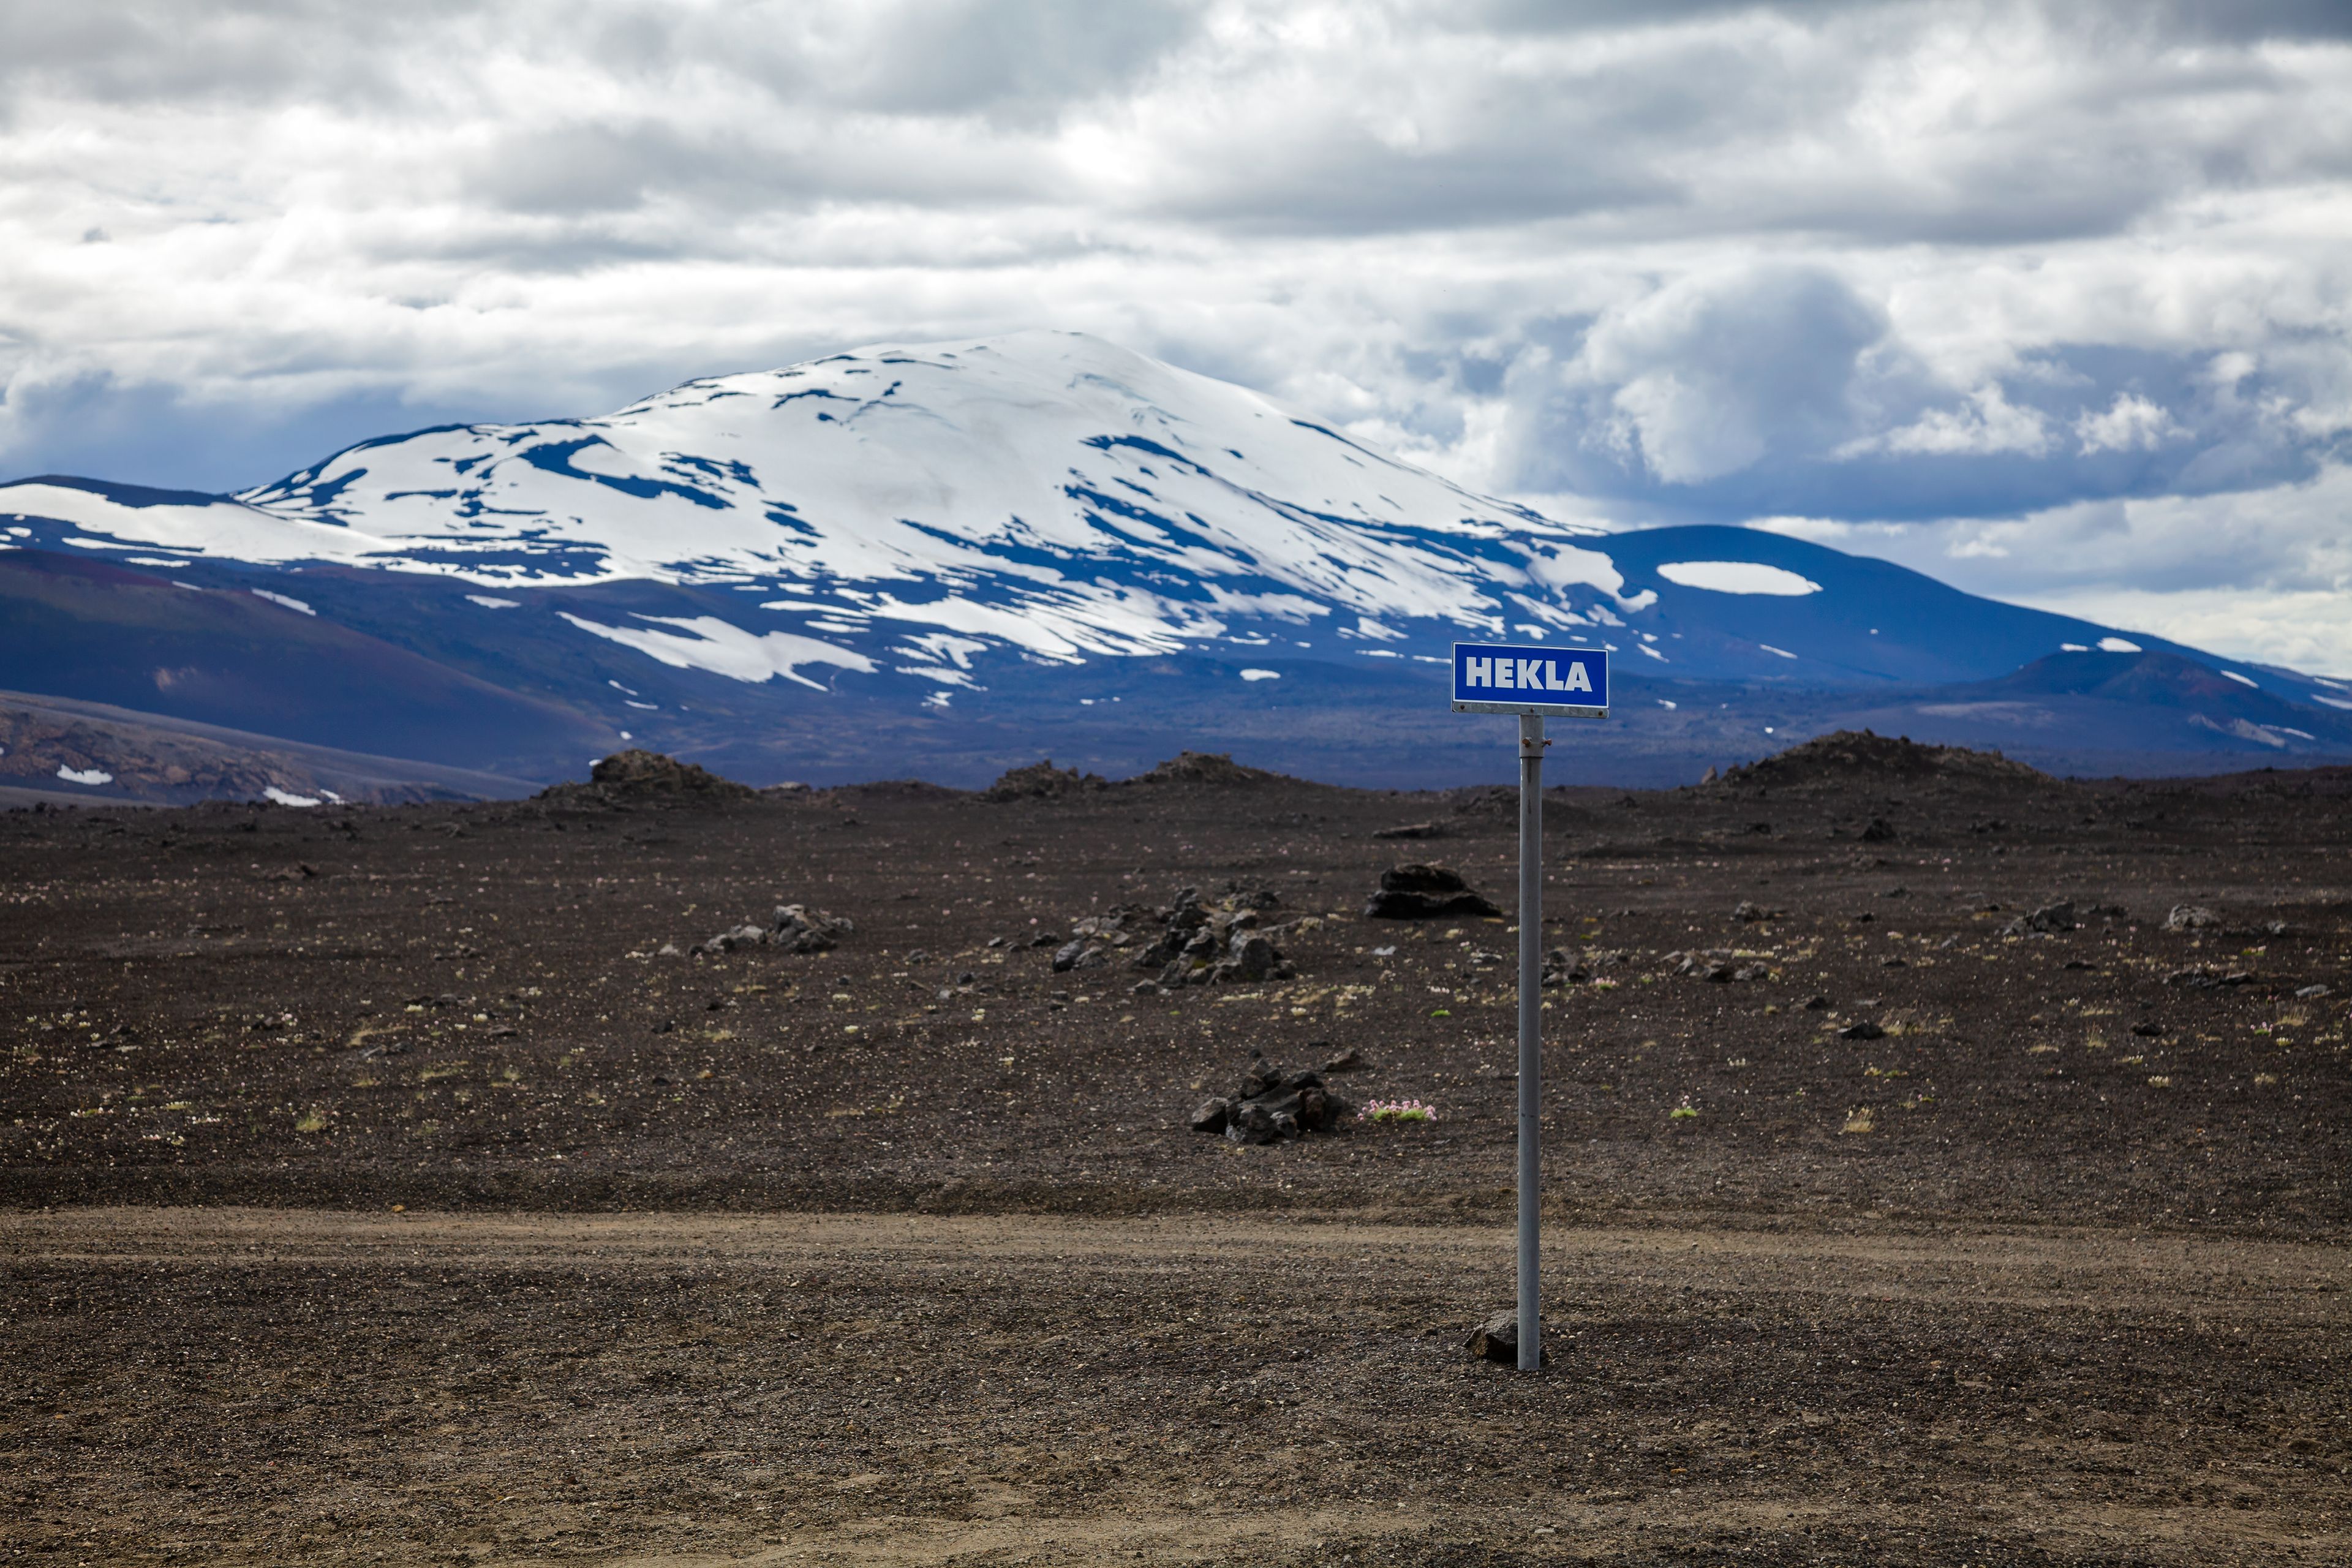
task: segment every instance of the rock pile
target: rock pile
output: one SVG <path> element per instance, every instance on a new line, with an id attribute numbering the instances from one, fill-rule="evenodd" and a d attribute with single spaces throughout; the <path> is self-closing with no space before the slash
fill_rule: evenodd
<path id="1" fill-rule="evenodd" d="M 749 800 L 757 796 L 751 787 L 662 753 L 630 748 L 593 763 L 588 784 L 562 784 L 542 791 L 539 798 L 558 803 Z"/>
<path id="2" fill-rule="evenodd" d="M 2094 918 L 2113 921 L 2128 919 L 2127 911 L 2123 906 L 2112 904 L 2094 904 L 2079 909 L 2072 900 L 2063 900 L 2037 908 L 2029 913 L 2008 921 L 2000 930 L 2001 936 L 2023 936 L 2034 934 L 2057 934 L 2079 930 Z"/>
<path id="3" fill-rule="evenodd" d="M 1326 1087 L 1322 1075 L 1312 1069 L 1286 1073 L 1254 1048 L 1241 1079 L 1232 1095 L 1211 1098 L 1197 1107 L 1188 1123 L 1195 1132 L 1220 1134 L 1236 1144 L 1265 1144 L 1314 1131 L 1337 1131 L 1353 1109 Z"/>
<path id="4" fill-rule="evenodd" d="M 1906 738 L 1880 737 L 1870 731 L 1840 731 L 1812 739 L 1750 764 L 1730 768 L 1720 778 L 1725 787 L 1821 787 L 1874 779 L 1942 780 L 2016 786 L 2058 787 L 2053 777 L 1992 752 L 1914 742 Z"/>
<path id="5" fill-rule="evenodd" d="M 1126 782 L 1145 784 L 1181 783 L 1194 783 L 1223 785 L 1255 784 L 1276 780 L 1284 775 L 1234 763 L 1229 753 L 1202 753 L 1187 750 Z"/>
<path id="6" fill-rule="evenodd" d="M 721 932 L 688 950 L 692 953 L 721 952 L 756 946 L 773 946 L 793 953 L 815 953 L 831 950 L 856 930 L 850 918 L 794 904 L 777 906 L 767 927 L 748 923 Z"/>
<path id="7" fill-rule="evenodd" d="M 1076 767 L 1057 771 L 1047 758 L 1035 763 L 1005 771 L 983 794 L 986 799 L 998 802 L 1033 798 L 1053 798 L 1108 788 L 1108 781 L 1099 775 L 1083 773 Z"/>
<path id="8" fill-rule="evenodd" d="M 1489 900 L 1471 889 L 1460 875 L 1444 867 L 1415 862 L 1397 865 L 1381 873 L 1379 890 L 1372 895 L 1365 909 L 1366 917 L 1386 919 L 1496 917 L 1503 912 Z"/>
<path id="9" fill-rule="evenodd" d="M 1754 960 L 1740 962 L 1743 955 L 1735 951 L 1717 949 L 1696 952 L 1671 952 L 1664 955 L 1663 962 L 1674 965 L 1674 973 L 1714 983 L 1748 983 L 1769 979 L 1771 971 L 1766 963 Z"/>
<path id="10" fill-rule="evenodd" d="M 1545 987 L 1587 984 L 1600 977 L 1602 971 L 1624 967 L 1631 962 L 1631 955 L 1622 950 L 1588 949 L 1578 954 L 1562 948 L 1553 948 L 1545 954 L 1540 975 L 1540 984 Z"/>
<path id="11" fill-rule="evenodd" d="M 2224 971 L 2208 966 L 2192 966 L 2169 973 L 2165 977 L 2165 984 L 2196 989 L 2211 989 L 2219 987 L 2233 987 L 2252 984 L 2256 976 L 2250 971 Z"/>
<path id="12" fill-rule="evenodd" d="M 1057 973 L 1107 965 L 1114 950 L 1133 949 L 1129 966 L 1151 973 L 1152 977 L 1138 983 L 1136 989 L 1289 979 L 1297 973 L 1274 939 L 1297 921 L 1273 923 L 1266 917 L 1281 905 L 1277 894 L 1234 882 L 1219 899 L 1207 899 L 1195 888 L 1183 889 L 1170 906 L 1118 905 L 1076 922 L 1071 940 L 1056 950 L 1052 965 Z"/>
<path id="13" fill-rule="evenodd" d="M 2074 905 L 2070 901 L 2062 901 L 2035 909 L 2030 913 L 2009 921 L 2000 931 L 2003 936 L 2067 932 L 2077 929 L 2078 922 Z"/>

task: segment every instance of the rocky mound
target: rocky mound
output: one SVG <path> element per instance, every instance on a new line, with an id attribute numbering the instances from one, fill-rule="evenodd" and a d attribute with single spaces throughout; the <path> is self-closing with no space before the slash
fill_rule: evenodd
<path id="1" fill-rule="evenodd" d="M 1280 780 L 1283 775 L 1234 763 L 1230 753 L 1203 753 L 1187 750 L 1127 782 L 1133 784 L 1195 783 L 1223 785 L 1257 784 Z"/>
<path id="2" fill-rule="evenodd" d="M 856 930 L 851 919 L 796 904 L 777 906 L 767 927 L 748 923 L 722 931 L 688 950 L 693 954 L 730 952 L 754 946 L 773 946 L 793 953 L 814 953 L 830 951 L 843 939 Z"/>
<path id="3" fill-rule="evenodd" d="M 561 802 L 730 801 L 753 799 L 757 794 L 752 788 L 665 754 L 634 748 L 610 755 L 593 763 L 588 784 L 560 784 L 541 792 L 538 799 Z"/>
<path id="4" fill-rule="evenodd" d="M 2057 783 L 2050 775 L 1993 752 L 1915 742 L 1905 737 L 1881 737 L 1871 731 L 1841 731 L 1820 736 L 1747 765 L 1727 770 L 1717 783 L 1717 787 L 1799 787 L 1809 784 L 1852 784 L 1881 779 L 1912 782 L 1938 780 L 2042 786 Z"/>
<path id="5" fill-rule="evenodd" d="M 1081 773 L 1076 767 L 1056 770 L 1048 758 L 1029 765 L 1007 770 L 983 794 L 985 798 L 992 801 L 1059 797 L 1107 788 L 1108 781 L 1097 774 Z"/>
<path id="6" fill-rule="evenodd" d="M 1367 917 L 1385 919 L 1474 918 L 1499 916 L 1502 912 L 1491 900 L 1470 888 L 1460 875 L 1444 867 L 1421 863 L 1406 863 L 1391 868 L 1381 875 L 1380 889 L 1370 899 L 1364 911 Z"/>
<path id="7" fill-rule="evenodd" d="M 845 803 L 864 800 L 882 802 L 931 802 L 950 800 L 968 793 L 922 779 L 887 779 L 834 786 L 827 793 L 837 802 Z"/>
<path id="8" fill-rule="evenodd" d="M 1297 973 L 1274 939 L 1286 926 L 1267 921 L 1281 900 L 1273 891 L 1235 883 L 1220 899 L 1204 899 L 1196 888 L 1184 888 L 1170 907 L 1119 905 L 1076 922 L 1071 940 L 1055 952 L 1052 967 L 1058 973 L 1108 965 L 1115 950 L 1132 949 L 1129 966 L 1152 973 L 1133 988 L 1140 993 L 1191 984 L 1246 984 L 1294 978 Z"/>
<path id="9" fill-rule="evenodd" d="M 1193 1131 L 1221 1135 L 1238 1144 L 1264 1144 L 1312 1132 L 1339 1131 L 1352 1109 L 1326 1086 L 1322 1075 L 1312 1069 L 1286 1073 L 1254 1048 L 1247 1067 L 1233 1094 L 1205 1100 L 1192 1113 L 1189 1124 Z"/>

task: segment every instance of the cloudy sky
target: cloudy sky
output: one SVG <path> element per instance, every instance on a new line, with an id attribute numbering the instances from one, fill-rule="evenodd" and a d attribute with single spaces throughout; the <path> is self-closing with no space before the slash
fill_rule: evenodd
<path id="1" fill-rule="evenodd" d="M 1075 328 L 1286 397 L 1474 486 L 1608 524 L 1748 522 L 1896 559 L 1970 588 L 2331 673 L 2352 673 L 2352 8 L 2345 0 L 2078 0 L 2063 5 L 1495 0 L 506 0 L 0 3 L 0 479 L 56 470 L 210 490 L 257 484 L 357 438 L 432 423 L 597 413 L 687 377 L 771 365 L 867 342 L 969 337 L 1024 325 Z"/>

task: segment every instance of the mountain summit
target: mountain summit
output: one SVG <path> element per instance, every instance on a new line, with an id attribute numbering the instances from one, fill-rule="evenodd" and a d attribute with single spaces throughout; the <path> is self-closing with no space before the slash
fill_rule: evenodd
<path id="1" fill-rule="evenodd" d="M 272 668 L 299 658 L 307 713 L 347 676 L 353 710 L 305 739 L 358 747 L 368 726 L 448 737 L 435 762 L 539 778 L 576 771 L 582 744 L 653 743 L 747 773 L 824 777 L 912 771 L 973 783 L 1044 750 L 1110 770 L 1211 741 L 1304 771 L 1422 778 L 1477 775 L 1475 726 L 1444 715 L 1440 670 L 1455 638 L 1506 637 L 1614 649 L 1631 698 L 1591 755 L 1727 762 L 1773 749 L 1830 702 L 2000 678 L 2061 650 L 2179 657 L 2319 720 L 2294 725 L 2215 701 L 2190 750 L 2335 750 L 2331 713 L 2352 691 L 2083 622 L 1971 597 L 1904 569 L 1748 529 L 1678 528 L 1607 534 L 1472 492 L 1258 395 L 1078 334 L 1038 331 L 953 344 L 874 347 L 785 368 L 694 381 L 600 418 L 439 427 L 362 443 L 276 482 L 222 498 L 54 476 L 0 487 L 1 593 L 25 608 L 0 631 L 0 683 L 273 734 Z M 202 617 L 170 603 L 170 585 L 229 599 Z"/>

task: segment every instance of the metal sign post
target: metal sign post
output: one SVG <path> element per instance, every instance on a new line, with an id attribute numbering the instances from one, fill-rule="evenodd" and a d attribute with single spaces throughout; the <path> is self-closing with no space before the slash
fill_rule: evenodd
<path id="1" fill-rule="evenodd" d="M 1455 644 L 1453 652 L 1453 710 L 1517 714 L 1519 721 L 1520 787 L 1518 890 L 1519 956 L 1517 1105 L 1517 1364 L 1519 1371 L 1536 1370 L 1541 1362 L 1539 1235 L 1541 1081 L 1539 1026 L 1542 899 L 1541 780 L 1546 714 L 1601 719 L 1609 706 L 1607 652 L 1517 645 Z"/>

